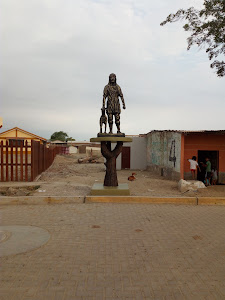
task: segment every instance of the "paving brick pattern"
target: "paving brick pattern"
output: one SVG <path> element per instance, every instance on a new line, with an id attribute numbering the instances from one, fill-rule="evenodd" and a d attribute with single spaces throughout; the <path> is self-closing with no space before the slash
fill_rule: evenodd
<path id="1" fill-rule="evenodd" d="M 0 207 L 1 225 L 32 225 L 47 229 L 51 235 L 49 242 L 33 251 L 1 258 L 1 271 L 0 298 L 8 300 L 14 299 L 33 300 L 114 299 L 198 299 L 217 300 L 225 298 L 225 206 L 196 206 L 174 205 L 131 204 L 55 204 L 53 205 L 26 205 L 4 206 Z"/>

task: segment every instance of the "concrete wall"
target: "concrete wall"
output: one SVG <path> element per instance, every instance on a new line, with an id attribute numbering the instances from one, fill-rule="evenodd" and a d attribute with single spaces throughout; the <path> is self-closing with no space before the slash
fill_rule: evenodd
<path id="1" fill-rule="evenodd" d="M 133 143 L 124 143 L 125 148 L 126 147 L 130 147 L 130 169 L 135 170 L 145 170 L 147 166 L 147 160 L 146 153 L 147 155 L 146 141 L 146 137 L 144 136 L 132 136 L 133 141 L 131 142 Z M 120 170 L 121 168 L 121 154 L 117 157 L 116 166 L 117 170 Z"/>
<path id="2" fill-rule="evenodd" d="M 158 173 L 158 174 L 170 179 L 180 180 L 180 172 L 181 150 L 181 133 L 170 131 L 153 131 L 147 134 L 147 168 Z"/>

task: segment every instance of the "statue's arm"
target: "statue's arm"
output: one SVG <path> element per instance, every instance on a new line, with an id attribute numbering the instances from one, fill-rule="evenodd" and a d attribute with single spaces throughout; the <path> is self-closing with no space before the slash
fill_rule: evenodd
<path id="1" fill-rule="evenodd" d="M 121 88 L 119 86 L 119 95 L 121 99 L 123 105 L 123 109 L 126 109 L 126 107 L 123 95 Z"/>
<path id="2" fill-rule="evenodd" d="M 105 108 L 105 104 L 107 96 L 107 85 L 104 89 L 103 94 L 103 103 L 102 108 Z"/>
<path id="3" fill-rule="evenodd" d="M 105 108 L 105 102 L 106 98 L 103 94 L 103 103 L 102 108 L 106 109 Z"/>

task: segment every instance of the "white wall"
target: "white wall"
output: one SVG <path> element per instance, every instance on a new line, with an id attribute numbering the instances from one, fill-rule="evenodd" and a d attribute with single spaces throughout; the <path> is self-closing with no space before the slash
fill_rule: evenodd
<path id="1" fill-rule="evenodd" d="M 130 161 L 131 159 L 130 165 L 130 169 L 135 170 L 135 169 L 138 170 L 138 169 L 142 170 L 146 169 L 147 165 L 147 142 L 146 137 L 134 136 L 132 137 L 133 141 L 130 143 L 124 143 L 123 145 L 126 147 L 130 147 L 130 156 L 131 154 Z M 121 154 L 117 157 L 116 166 L 117 170 L 120 170 L 121 168 Z"/>
<path id="2" fill-rule="evenodd" d="M 77 147 L 71 146 L 69 146 L 69 152 L 70 154 L 74 154 L 78 153 L 78 151 Z"/>

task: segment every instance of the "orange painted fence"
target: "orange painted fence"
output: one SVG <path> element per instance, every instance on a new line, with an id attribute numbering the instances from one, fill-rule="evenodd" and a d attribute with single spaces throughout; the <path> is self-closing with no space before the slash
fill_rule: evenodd
<path id="1" fill-rule="evenodd" d="M 9 145 L 7 140 L 5 146 L 2 141 L 0 145 L 0 156 L 1 182 L 6 181 L 32 181 L 40 174 L 44 171 L 52 164 L 54 159 L 56 155 L 62 153 L 62 147 L 58 146 L 51 146 L 48 148 L 44 145 L 37 141 L 32 141 L 30 146 L 26 140 L 24 145 L 17 143 L 13 145 Z"/>

